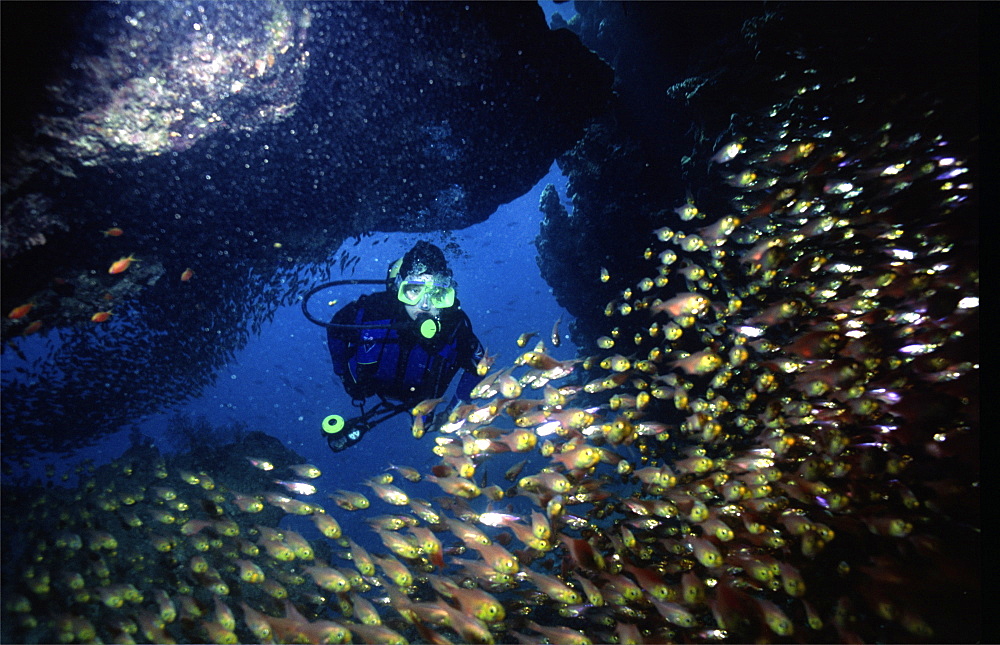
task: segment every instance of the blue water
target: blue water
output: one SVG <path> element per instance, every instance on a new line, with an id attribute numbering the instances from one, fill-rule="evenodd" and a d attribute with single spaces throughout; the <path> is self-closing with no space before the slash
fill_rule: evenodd
<path id="1" fill-rule="evenodd" d="M 574 0 L 570 0 L 567 2 L 554 2 L 551 0 L 540 0 L 538 3 L 545 13 L 546 21 L 551 25 L 553 15 L 558 13 L 568 22 L 571 18 L 577 14 L 574 4 Z"/>
<path id="2" fill-rule="evenodd" d="M 167 453 L 180 449 L 170 429 L 172 416 L 181 413 L 221 427 L 241 422 L 247 430 L 259 430 L 276 437 L 323 471 L 323 489 L 357 488 L 359 480 L 385 469 L 391 463 L 420 467 L 424 472 L 439 459 L 430 451 L 430 435 L 418 442 L 410 432 L 408 415 L 401 415 L 372 430 L 361 443 L 342 453 L 332 454 L 320 433 L 320 421 L 332 412 L 352 417 L 357 412 L 332 369 L 324 329 L 305 320 L 299 303 L 278 308 L 272 321 L 217 373 L 216 382 L 195 399 L 140 421 L 135 428 Z M 556 320 L 561 318 L 562 345 L 549 352 L 561 359 L 574 357 L 577 349 L 568 338 L 569 314 L 557 304 L 536 263 L 534 242 L 542 215 L 537 208 L 543 187 L 552 182 L 565 199 L 566 181 L 554 164 L 548 175 L 522 197 L 501 207 L 486 221 L 459 231 L 427 233 L 377 233 L 359 240 L 351 239 L 329 253 L 330 262 L 337 263 L 343 251 L 362 258 L 342 276 L 335 270 L 332 278 L 383 278 L 389 266 L 422 238 L 444 248 L 456 242 L 461 254 L 445 250 L 459 286 L 458 296 L 486 350 L 508 365 L 519 350 L 515 341 L 524 332 L 536 331 L 547 340 Z M 57 476 L 87 458 L 100 465 L 118 457 L 129 447 L 131 427 L 110 436 L 93 446 L 69 455 L 60 455 L 34 464 L 36 474 L 46 465 L 53 465 Z M 373 288 L 364 284 L 321 290 L 310 302 L 310 312 L 324 319 L 351 300 Z"/>

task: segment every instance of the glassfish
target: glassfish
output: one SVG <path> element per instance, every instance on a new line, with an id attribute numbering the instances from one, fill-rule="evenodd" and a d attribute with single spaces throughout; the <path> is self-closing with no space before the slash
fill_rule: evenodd
<path id="1" fill-rule="evenodd" d="M 668 300 L 655 303 L 650 306 L 650 312 L 655 313 L 666 312 L 675 317 L 686 315 L 699 315 L 705 312 L 710 304 L 709 299 L 702 295 L 697 293 L 682 293 Z"/>
<path id="2" fill-rule="evenodd" d="M 279 480 L 273 480 L 275 484 L 282 486 L 292 493 L 302 495 L 312 495 L 317 492 L 317 488 L 313 485 L 308 483 L 302 482 Z"/>
<path id="3" fill-rule="evenodd" d="M 501 546 L 497 544 L 485 545 L 473 542 L 468 544 L 472 548 L 478 551 L 483 558 L 492 569 L 500 573 L 514 574 L 519 570 L 518 561 L 514 556 Z"/>
<path id="4" fill-rule="evenodd" d="M 270 461 L 249 457 L 245 458 L 255 467 L 261 470 L 268 471 L 273 470 L 274 466 Z"/>
<path id="5" fill-rule="evenodd" d="M 321 475 L 321 471 L 316 467 L 310 464 L 300 464 L 288 466 L 297 476 L 312 479 L 319 477 Z"/>
<path id="6" fill-rule="evenodd" d="M 302 569 L 307 572 L 314 580 L 319 587 L 337 593 L 349 591 L 351 587 L 348 579 L 337 570 L 327 566 L 307 566 Z"/>
<path id="7" fill-rule="evenodd" d="M 401 489 L 391 484 L 381 484 L 370 481 L 364 483 L 371 488 L 375 492 L 378 497 L 387 503 L 392 505 L 401 506 L 407 505 L 409 501 L 408 495 Z"/>
<path id="8" fill-rule="evenodd" d="M 567 604 L 578 604 L 583 602 L 582 596 L 576 591 L 561 581 L 557 577 L 536 572 L 529 568 L 524 568 L 523 573 L 537 588 L 555 601 Z"/>
<path id="9" fill-rule="evenodd" d="M 337 490 L 336 492 L 328 495 L 340 507 L 346 510 L 354 510 L 369 508 L 369 500 L 363 495 L 354 491 Z"/>
<path id="10" fill-rule="evenodd" d="M 436 567 L 443 568 L 445 564 L 443 556 L 441 543 L 431 530 L 425 527 L 415 527 L 410 527 L 410 530 L 416 540 L 423 554 L 427 556 Z"/>

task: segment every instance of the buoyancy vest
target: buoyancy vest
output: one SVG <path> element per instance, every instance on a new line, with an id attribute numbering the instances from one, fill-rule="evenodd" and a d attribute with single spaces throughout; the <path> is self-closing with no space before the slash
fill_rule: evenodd
<path id="1" fill-rule="evenodd" d="M 328 335 L 335 371 L 343 379 L 345 388 L 353 398 L 362 399 L 375 395 L 404 402 L 441 397 L 457 372 L 462 367 L 474 369 L 473 358 L 481 346 L 472 331 L 467 315 L 458 309 L 442 317 L 442 329 L 434 339 L 428 340 L 418 336 L 416 329 L 389 327 L 401 321 L 392 316 L 397 308 L 405 315 L 405 311 L 378 293 L 357 300 L 333 317 L 335 322 L 373 326 L 363 328 L 331 329 Z"/>

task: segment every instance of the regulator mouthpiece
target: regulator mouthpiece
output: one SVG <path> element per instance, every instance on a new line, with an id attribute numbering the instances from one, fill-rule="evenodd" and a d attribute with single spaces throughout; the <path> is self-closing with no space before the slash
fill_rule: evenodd
<path id="1" fill-rule="evenodd" d="M 437 334 L 440 329 L 440 323 L 435 319 L 428 316 L 421 321 L 419 325 L 419 331 L 422 336 L 427 339 L 431 339 Z"/>

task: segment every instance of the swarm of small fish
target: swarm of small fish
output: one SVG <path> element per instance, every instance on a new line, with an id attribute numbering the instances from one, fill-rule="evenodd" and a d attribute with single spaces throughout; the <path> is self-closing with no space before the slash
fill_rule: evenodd
<path id="1" fill-rule="evenodd" d="M 323 490 L 314 467 L 275 468 L 261 459 L 245 465 L 269 473 L 267 492 L 222 490 L 208 473 L 172 472 L 157 466 L 125 469 L 113 482 L 81 486 L 71 507 L 49 493 L 34 504 L 48 532 L 32 534 L 13 588 L 4 591 L 4 628 L 18 641 L 105 642 L 588 642 L 912 641 L 948 639 L 955 616 L 978 598 L 978 570 L 967 554 L 978 550 L 978 264 L 961 246 L 974 195 L 966 164 L 941 137 L 881 127 L 877 132 L 840 134 L 807 118 L 808 87 L 797 102 L 776 106 L 768 136 L 736 138 L 713 158 L 735 192 L 729 213 L 703 213 L 690 198 L 650 236 L 649 274 L 608 305 L 609 328 L 593 355 L 559 360 L 545 342 L 522 336 L 514 364 L 490 372 L 495 357 L 485 358 L 472 403 L 452 410 L 437 428 L 423 425 L 441 400 L 415 405 L 413 430 L 441 460 L 427 472 L 398 464 L 362 483 L 371 493 Z M 311 541 L 275 521 L 257 521 L 264 510 L 312 519 L 320 537 Z M 340 529 L 345 516 L 363 514 L 382 547 L 367 549 Z"/>

